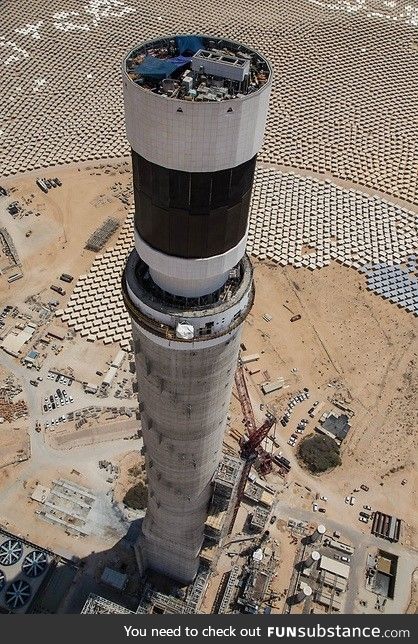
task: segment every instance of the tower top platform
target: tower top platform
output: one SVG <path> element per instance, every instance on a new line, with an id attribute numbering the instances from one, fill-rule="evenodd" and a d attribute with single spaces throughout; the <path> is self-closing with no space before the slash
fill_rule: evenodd
<path id="1" fill-rule="evenodd" d="M 262 90 L 265 85 L 271 83 L 272 71 L 270 65 L 266 59 L 254 50 L 237 42 L 205 35 L 172 35 L 143 43 L 129 53 L 123 63 L 123 71 L 132 82 L 143 89 L 166 98 L 187 101 L 192 103 L 230 101 L 242 99 Z"/>

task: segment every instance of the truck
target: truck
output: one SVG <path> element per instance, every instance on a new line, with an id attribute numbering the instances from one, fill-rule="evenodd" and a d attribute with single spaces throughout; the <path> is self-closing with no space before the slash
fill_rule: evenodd
<path id="1" fill-rule="evenodd" d="M 36 181 L 36 183 L 41 190 L 45 193 L 48 193 L 48 188 L 43 179 L 39 179 L 39 177 Z"/>
<path id="2" fill-rule="evenodd" d="M 67 282 L 67 283 L 71 283 L 73 280 L 74 279 L 73 276 L 70 275 L 65 273 L 62 273 L 60 277 L 60 280 Z"/>
<path id="3" fill-rule="evenodd" d="M 52 290 L 58 293 L 63 296 L 67 293 L 60 287 L 55 285 L 51 285 L 50 288 Z"/>

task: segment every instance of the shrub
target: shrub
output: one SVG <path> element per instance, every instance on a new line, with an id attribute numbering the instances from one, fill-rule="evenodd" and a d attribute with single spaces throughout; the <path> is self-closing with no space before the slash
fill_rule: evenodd
<path id="1" fill-rule="evenodd" d="M 136 510 L 143 509 L 147 508 L 147 501 L 148 495 L 146 486 L 143 482 L 139 482 L 127 491 L 123 499 L 123 502 L 126 506 Z"/>
<path id="2" fill-rule="evenodd" d="M 142 471 L 142 467 L 139 465 L 135 465 L 128 469 L 128 474 L 133 477 L 137 478 L 141 475 Z"/>
<path id="3" fill-rule="evenodd" d="M 297 455 L 309 469 L 312 473 L 321 473 L 337 466 L 341 465 L 340 450 L 335 440 L 328 436 L 319 434 L 308 436 L 300 443 Z"/>

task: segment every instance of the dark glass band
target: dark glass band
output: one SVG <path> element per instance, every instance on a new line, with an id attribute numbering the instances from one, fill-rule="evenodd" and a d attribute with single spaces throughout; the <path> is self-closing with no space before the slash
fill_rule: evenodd
<path id="1" fill-rule="evenodd" d="M 165 168 L 149 162 L 132 150 L 135 206 L 135 225 L 140 235 L 150 246 L 164 253 L 186 258 L 208 257 L 221 254 L 234 247 L 242 238 L 246 231 L 256 157 L 234 168 L 215 172 L 189 173 Z"/>

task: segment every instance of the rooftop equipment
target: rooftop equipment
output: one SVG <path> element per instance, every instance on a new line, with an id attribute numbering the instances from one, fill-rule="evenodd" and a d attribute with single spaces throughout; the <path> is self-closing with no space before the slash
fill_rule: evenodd
<path id="1" fill-rule="evenodd" d="M 244 80 L 245 76 L 248 76 L 250 69 L 250 60 L 229 54 L 227 55 L 222 52 L 205 50 L 201 49 L 192 56 L 191 66 L 192 70 L 196 72 L 202 73 L 240 82 Z"/>

